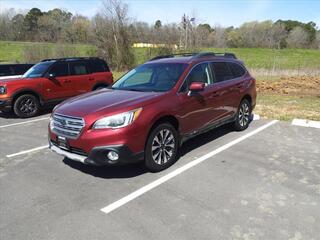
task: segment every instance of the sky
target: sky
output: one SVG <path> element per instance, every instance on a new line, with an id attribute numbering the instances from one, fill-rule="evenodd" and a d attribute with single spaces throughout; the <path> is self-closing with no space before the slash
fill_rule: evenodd
<path id="1" fill-rule="evenodd" d="M 238 26 L 245 22 L 257 20 L 259 21 L 266 20 L 271 20 L 275 21 L 279 19 L 287 20 L 288 19 L 305 22 L 314 21 L 320 30 L 320 0 L 226 0 L 122 0 L 129 5 L 129 16 L 135 20 L 147 22 L 152 24 L 158 19 L 165 23 L 180 22 L 181 16 L 185 13 L 191 17 L 195 17 L 197 24 L 204 23 L 208 23 L 213 26 L 215 25 L 228 26 Z M 101 0 L 0 0 L 0 11 L 10 8 L 14 8 L 22 12 L 33 7 L 40 8 L 43 12 L 55 8 L 61 8 L 66 9 L 74 14 L 81 14 L 90 17 L 94 16 L 101 8 Z"/>

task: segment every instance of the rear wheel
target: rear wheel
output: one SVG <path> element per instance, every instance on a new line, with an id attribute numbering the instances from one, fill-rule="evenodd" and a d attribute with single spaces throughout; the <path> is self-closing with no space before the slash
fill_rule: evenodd
<path id="1" fill-rule="evenodd" d="M 244 130 L 248 127 L 250 122 L 251 108 L 250 102 L 246 99 L 244 99 L 240 104 L 239 108 L 238 109 L 236 119 L 234 123 L 234 126 L 235 130 L 240 131 Z"/>
<path id="2" fill-rule="evenodd" d="M 24 94 L 26 95 L 22 95 L 17 98 L 14 103 L 14 113 L 19 117 L 24 118 L 36 116 L 39 112 L 40 108 L 40 104 L 38 98 L 31 94 Z"/>
<path id="3" fill-rule="evenodd" d="M 177 130 L 169 123 L 162 123 L 153 129 L 147 141 L 145 152 L 145 162 L 146 166 L 149 170 L 153 172 L 157 172 L 165 169 L 172 165 L 175 161 L 177 157 L 178 147 L 179 143 Z"/>

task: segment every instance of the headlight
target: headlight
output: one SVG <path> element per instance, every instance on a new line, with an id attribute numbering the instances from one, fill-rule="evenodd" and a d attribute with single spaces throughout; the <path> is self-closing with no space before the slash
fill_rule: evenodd
<path id="1" fill-rule="evenodd" d="M 4 86 L 0 86 L 0 94 L 5 94 L 6 92 L 6 87 Z"/>
<path id="2" fill-rule="evenodd" d="M 113 128 L 111 129 L 121 128 L 129 125 L 130 124 L 138 117 L 142 110 L 142 108 L 140 108 L 131 111 L 115 115 L 107 117 L 101 119 L 96 121 L 93 126 L 93 129 L 98 129 Z"/>

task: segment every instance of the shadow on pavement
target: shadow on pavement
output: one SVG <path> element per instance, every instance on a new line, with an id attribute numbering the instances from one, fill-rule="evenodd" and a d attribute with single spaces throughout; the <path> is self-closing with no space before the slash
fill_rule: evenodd
<path id="1" fill-rule="evenodd" d="M 63 161 L 65 164 L 71 167 L 84 173 L 89 174 L 96 177 L 108 179 L 115 178 L 130 178 L 138 176 L 147 173 L 148 171 L 143 162 L 132 164 L 116 166 L 106 166 L 100 167 L 92 166 L 88 165 L 65 158 Z M 179 158 L 185 155 L 191 151 L 219 138 L 233 131 L 229 124 L 224 126 L 217 128 L 206 133 L 202 134 L 187 141 L 183 144 L 180 150 L 180 156 Z"/>
<path id="2" fill-rule="evenodd" d="M 14 111 L 6 112 L 1 112 L 0 110 L 0 118 L 11 119 L 21 119 L 12 112 Z M 53 107 L 47 107 L 43 109 L 42 109 L 39 114 L 36 114 L 38 115 L 34 117 L 37 117 L 51 113 L 53 109 Z M 31 119 L 32 121 L 32 118 L 23 118 L 26 119 Z"/>

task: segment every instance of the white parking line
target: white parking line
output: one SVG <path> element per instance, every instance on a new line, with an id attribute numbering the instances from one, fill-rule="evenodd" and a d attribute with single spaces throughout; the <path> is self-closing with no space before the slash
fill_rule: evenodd
<path id="1" fill-rule="evenodd" d="M 44 145 L 46 146 L 42 146 L 27 150 L 12 154 L 8 155 L 5 156 L 8 158 L 10 158 L 25 154 L 32 152 L 37 151 L 48 148 L 50 146 L 48 145 Z"/>
<path id="2" fill-rule="evenodd" d="M 50 117 L 45 117 L 43 118 L 35 119 L 27 121 L 16 123 L 5 125 L 0 126 L 0 129 L 3 128 L 15 126 L 24 124 L 36 122 L 44 120 L 48 120 L 49 118 Z"/>
<path id="3" fill-rule="evenodd" d="M 320 121 L 315 121 L 304 119 L 293 119 L 292 124 L 293 125 L 306 127 L 319 128 L 320 128 Z"/>
<path id="4" fill-rule="evenodd" d="M 151 190 L 173 178 L 176 176 L 193 167 L 208 159 L 221 152 L 260 132 L 269 127 L 277 122 L 277 119 L 270 122 L 232 141 L 216 149 L 197 159 L 192 161 L 185 165 L 177 169 L 158 179 L 148 184 L 126 196 L 120 199 L 99 210 L 107 214 L 120 207 Z"/>

